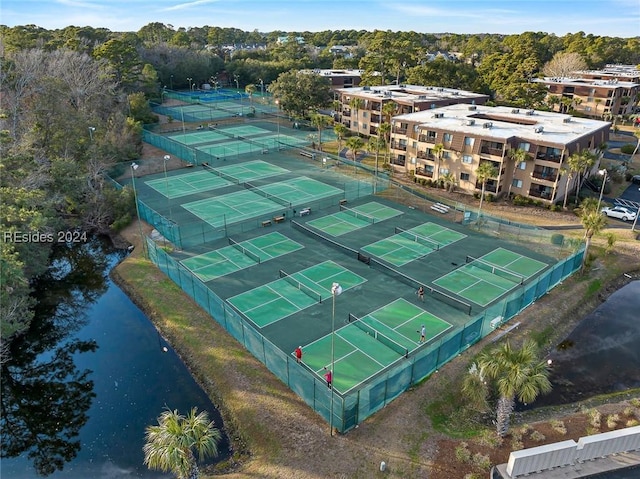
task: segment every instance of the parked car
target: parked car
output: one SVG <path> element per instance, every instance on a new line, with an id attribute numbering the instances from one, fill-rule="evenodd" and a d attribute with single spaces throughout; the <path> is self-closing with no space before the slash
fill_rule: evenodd
<path id="1" fill-rule="evenodd" d="M 633 221 L 636 217 L 636 212 L 633 211 L 625 207 L 621 206 L 615 206 L 613 207 L 606 207 L 602 209 L 602 213 L 609 217 L 620 219 L 624 221 Z"/>
<path id="2" fill-rule="evenodd" d="M 632 175 L 631 182 L 634 184 L 640 184 L 640 175 L 634 175 L 633 177 Z"/>

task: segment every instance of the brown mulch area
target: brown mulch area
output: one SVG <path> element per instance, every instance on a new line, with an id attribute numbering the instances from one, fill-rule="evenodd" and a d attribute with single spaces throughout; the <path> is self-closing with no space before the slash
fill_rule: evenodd
<path id="1" fill-rule="evenodd" d="M 210 331 L 201 331 L 200 335 L 210 335 L 213 349 L 218 338 L 225 343 L 224 362 L 217 377 L 206 377 L 199 373 L 199 355 L 180 350 L 181 334 L 166 328 L 161 319 L 150 313 L 152 319 L 167 338 L 179 351 L 194 375 L 223 411 L 237 450 L 249 453 L 225 476 L 231 478 L 298 478 L 302 479 L 347 478 L 397 478 L 462 479 L 468 473 L 482 470 L 470 464 L 459 461 L 455 452 L 465 441 L 452 439 L 434 429 L 426 413 L 427 406 L 442 397 L 466 370 L 472 357 L 493 338 L 488 337 L 447 364 L 425 382 L 405 393 L 347 434 L 329 434 L 328 425 L 259 362 L 252 357 L 215 322 L 211 322 Z M 609 260 L 617 270 L 631 272 L 632 279 L 622 275 L 610 279 L 605 269 L 596 265 L 586 278 L 579 275 L 564 282 L 518 316 L 519 327 L 508 334 L 509 341 L 518 343 L 532 330 L 539 331 L 550 325 L 554 327 L 554 345 L 565 337 L 582 318 L 622 285 L 640 277 L 638 269 L 639 246 L 636 242 L 621 245 L 618 253 Z M 576 404 L 514 417 L 511 433 L 516 433 L 525 421 L 534 427 L 522 436 L 522 445 L 530 447 L 560 440 L 575 439 L 587 434 L 588 416 L 577 414 Z M 501 446 L 495 447 L 482 444 L 475 439 L 466 441 L 470 454 L 488 455 L 492 464 L 505 463 L 513 447 L 513 438 L 508 436 Z M 630 403 L 625 397 L 609 404 L 607 400 L 593 400 L 588 407 L 598 407 L 605 414 L 616 412 L 622 415 Z M 568 224 L 576 218 L 562 213 L 558 214 L 543 210 L 542 220 Z M 583 300 L 590 283 L 597 278 L 605 282 L 599 294 Z M 234 385 L 228 398 L 215 397 L 216 382 Z M 251 430 L 261 432 L 261 438 L 244 438 L 243 426 L 239 417 L 251 423 Z M 550 427 L 549 419 L 563 419 L 567 434 L 560 434 Z M 133 243 L 137 243 L 136 229 L 131 227 L 122 235 Z M 147 149 L 147 154 L 160 158 L 166 153 Z M 531 433 L 535 430 L 545 436 L 544 440 L 532 438 Z M 381 461 L 385 461 L 387 469 L 384 473 L 379 471 Z M 606 419 L 602 419 L 600 431 L 607 431 Z M 237 365 L 239 361 L 250 368 L 250 373 Z M 491 204 L 487 208 L 502 208 L 507 206 Z M 156 280 L 161 281 L 164 275 L 157 271 Z M 239 445 L 246 440 L 248 451 Z M 186 295 L 183 303 L 193 305 Z M 207 354 L 214 356 L 219 352 L 213 350 Z M 136 247 L 134 259 L 141 253 Z M 635 407 L 636 419 L 640 415 Z"/>

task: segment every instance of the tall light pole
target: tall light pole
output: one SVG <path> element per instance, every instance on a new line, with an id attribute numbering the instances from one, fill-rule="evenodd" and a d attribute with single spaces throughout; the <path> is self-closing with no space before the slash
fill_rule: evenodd
<path id="1" fill-rule="evenodd" d="M 93 141 L 93 133 L 94 133 L 96 129 L 97 128 L 89 126 L 91 127 L 88 127 L 88 128 L 90 135 L 90 140 Z"/>
<path id="2" fill-rule="evenodd" d="M 260 84 L 261 88 L 261 97 L 264 97 L 264 83 L 262 79 L 259 79 Z"/>
<path id="3" fill-rule="evenodd" d="M 331 286 L 332 302 L 332 324 L 331 347 L 331 364 L 330 368 L 331 380 L 331 394 L 330 417 L 330 435 L 333 436 L 333 421 L 334 399 L 334 392 L 335 376 L 334 372 L 335 352 L 334 346 L 335 332 L 335 305 L 336 297 L 342 293 L 342 288 L 339 283 L 335 282 Z"/>
<path id="4" fill-rule="evenodd" d="M 280 142 L 279 138 L 280 134 L 280 104 L 279 99 L 274 100 L 276 105 L 278 109 L 278 110 L 276 114 L 277 120 L 277 136 L 278 148 L 279 150 Z"/>
<path id="5" fill-rule="evenodd" d="M 131 166 L 132 172 L 132 183 L 134 194 L 134 198 L 136 209 L 137 218 L 140 238 L 142 246 L 143 256 L 146 257 L 146 246 L 142 231 L 140 215 L 135 182 L 135 172 L 139 166 L 136 162 L 132 162 Z"/>
<path id="6" fill-rule="evenodd" d="M 188 77 L 187 80 L 189 83 L 189 89 L 191 93 L 192 83 L 192 78 L 190 77 Z"/>
<path id="7" fill-rule="evenodd" d="M 603 176 L 603 179 L 599 197 L 596 211 L 600 212 L 600 206 L 603 195 L 604 189 L 607 179 L 607 173 L 606 167 L 605 169 L 599 170 L 598 173 L 599 175 Z"/>
<path id="8" fill-rule="evenodd" d="M 172 221 L 171 200 L 169 193 L 168 183 L 167 170 L 167 164 L 171 159 L 170 155 L 166 155 L 162 158 L 164 159 L 163 163 L 165 180 L 165 187 L 168 203 L 169 213 L 169 217 L 170 221 Z"/>

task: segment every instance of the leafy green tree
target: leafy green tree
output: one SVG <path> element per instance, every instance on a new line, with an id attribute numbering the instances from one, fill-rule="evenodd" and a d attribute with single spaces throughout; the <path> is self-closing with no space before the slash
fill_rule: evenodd
<path id="1" fill-rule="evenodd" d="M 269 85 L 268 90 L 273 96 L 279 100 L 282 109 L 293 116 L 298 117 L 305 117 L 309 110 L 315 110 L 329 105 L 333 97 L 329 84 L 326 78 L 311 73 L 296 71 L 291 71 L 280 74 L 277 80 Z"/>
<path id="2" fill-rule="evenodd" d="M 457 182 L 456 183 L 456 178 L 453 173 L 449 172 L 445 174 L 441 177 L 441 179 L 445 187 L 449 192 L 453 192 Z"/>
<path id="3" fill-rule="evenodd" d="M 390 146 L 390 142 L 391 124 L 386 122 L 379 125 L 378 131 L 379 135 L 385 140 L 385 159 L 384 163 L 386 166 L 389 162 Z"/>
<path id="4" fill-rule="evenodd" d="M 148 426 L 146 432 L 146 442 L 143 448 L 144 454 L 144 464 L 153 469 L 172 473 L 179 479 L 198 479 L 199 473 L 195 454 L 201 462 L 207 457 L 214 457 L 218 455 L 218 444 L 221 437 L 221 433 L 210 420 L 206 411 L 197 413 L 197 408 L 192 408 L 187 416 L 180 415 L 177 410 L 168 410 L 162 413 L 158 419 L 158 426 Z"/>
<path id="5" fill-rule="evenodd" d="M 436 176 L 435 180 L 438 180 L 439 178 L 440 163 L 443 151 L 444 151 L 444 145 L 440 143 L 435 145 L 432 149 L 432 153 L 434 154 L 436 161 Z"/>
<path id="6" fill-rule="evenodd" d="M 109 64 L 114 74 L 114 80 L 127 89 L 134 89 L 138 82 L 138 78 L 141 72 L 143 65 L 137 49 L 137 37 L 129 35 L 125 35 L 120 38 L 113 38 L 101 45 L 96 47 L 93 51 L 94 58 L 100 60 L 106 60 Z"/>
<path id="7" fill-rule="evenodd" d="M 514 349 L 508 342 L 496 348 L 484 350 L 477 358 L 477 369 L 481 381 L 475 383 L 478 388 L 477 395 L 486 396 L 486 392 L 482 386 L 486 380 L 486 386 L 497 390 L 499 397 L 496 410 L 496 426 L 498 435 L 503 438 L 507 433 L 509 428 L 511 415 L 514 409 L 516 397 L 520 402 L 529 403 L 534 402 L 539 395 L 549 393 L 552 388 L 549 378 L 549 373 L 546 363 L 539 358 L 539 350 L 537 344 L 532 340 L 526 340 L 520 349 Z M 468 388 L 467 393 L 472 392 L 472 388 Z"/>

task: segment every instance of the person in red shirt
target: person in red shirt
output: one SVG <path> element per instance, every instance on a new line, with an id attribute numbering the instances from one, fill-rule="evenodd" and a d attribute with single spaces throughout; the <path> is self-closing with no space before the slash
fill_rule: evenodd
<path id="1" fill-rule="evenodd" d="M 295 349 L 295 353 L 296 361 L 299 363 L 301 363 L 302 357 L 302 348 L 303 347 L 299 346 Z"/>
<path id="2" fill-rule="evenodd" d="M 325 368 L 324 368 L 326 372 L 324 375 L 325 379 L 326 379 L 328 389 L 332 389 L 332 372 L 331 370 L 327 370 L 326 366 Z"/>

